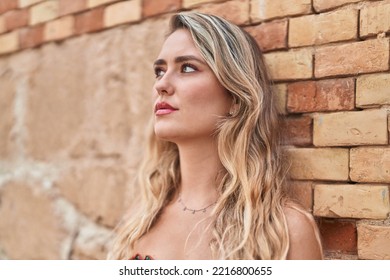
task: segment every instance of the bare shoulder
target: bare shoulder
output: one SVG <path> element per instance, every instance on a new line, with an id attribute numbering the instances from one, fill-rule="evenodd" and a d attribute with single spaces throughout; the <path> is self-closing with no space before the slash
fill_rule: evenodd
<path id="1" fill-rule="evenodd" d="M 315 222 L 311 214 L 300 208 L 292 205 L 284 207 L 284 211 L 288 227 L 289 236 L 290 244 L 287 259 L 309 260 L 310 259 L 322 259 L 322 248 L 318 230 Z"/>

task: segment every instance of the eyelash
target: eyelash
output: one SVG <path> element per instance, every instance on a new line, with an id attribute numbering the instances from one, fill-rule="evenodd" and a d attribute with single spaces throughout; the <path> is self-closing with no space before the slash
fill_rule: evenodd
<path id="1" fill-rule="evenodd" d="M 181 71 L 185 73 L 188 73 L 197 71 L 197 68 L 193 65 L 189 63 L 185 63 L 181 65 Z M 184 68 L 188 67 L 189 67 L 193 69 L 195 71 L 185 72 L 183 70 Z"/>
<path id="2" fill-rule="evenodd" d="M 189 63 L 183 63 L 180 68 L 181 68 L 181 72 L 184 73 L 190 73 L 194 72 L 198 70 L 197 67 Z M 161 67 L 157 67 L 154 69 L 155 77 L 158 78 L 160 77 L 164 74 L 159 74 L 159 72 L 164 72 L 164 69 Z M 193 71 L 186 72 L 183 70 L 187 67 L 189 67 L 193 69 Z"/>
<path id="3" fill-rule="evenodd" d="M 161 75 L 157 74 L 161 71 L 163 72 L 164 71 L 161 67 L 157 67 L 154 69 L 155 77 L 157 78 L 163 75 L 159 74 Z"/>

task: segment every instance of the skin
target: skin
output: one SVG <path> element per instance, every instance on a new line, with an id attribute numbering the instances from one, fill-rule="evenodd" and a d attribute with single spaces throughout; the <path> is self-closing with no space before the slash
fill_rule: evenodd
<path id="1" fill-rule="evenodd" d="M 177 144 L 180 157 L 181 184 L 172 201 L 165 207 L 156 223 L 149 232 L 136 243 L 135 250 L 144 256 L 148 255 L 155 259 L 212 259 L 209 243 L 212 236 L 210 228 L 213 219 L 209 215 L 211 208 L 204 212 L 193 213 L 183 210 L 183 206 L 178 202 L 179 194 L 187 208 L 200 209 L 213 203 L 217 198 L 215 179 L 222 166 L 218 156 L 216 142 L 213 136 L 216 126 L 221 117 L 227 116 L 230 111 L 235 108 L 231 97 L 219 82 L 212 71 L 203 59 L 194 44 L 190 34 L 187 30 L 182 29 L 174 32 L 167 38 L 155 63 L 156 81 L 154 87 L 153 99 L 155 103 L 166 102 L 177 109 L 168 114 L 156 115 L 154 128 L 157 137 Z M 293 209 L 287 209 L 286 216 L 290 232 L 291 246 L 289 254 L 289 259 L 311 259 L 320 258 L 320 252 L 318 244 L 314 237 L 313 227 L 308 218 Z"/>
<path id="2" fill-rule="evenodd" d="M 290 245 L 288 254 L 286 259 L 293 260 L 322 260 L 322 254 L 320 245 L 315 235 L 315 225 L 314 221 L 309 219 L 307 216 L 293 208 L 285 207 L 284 211 L 286 218 L 289 231 L 289 235 Z"/>
<path id="3" fill-rule="evenodd" d="M 155 103 L 160 102 L 166 102 L 179 110 L 170 114 L 161 116 L 156 116 L 155 121 L 155 132 L 158 137 L 175 143 L 181 145 L 196 141 L 212 141 L 211 136 L 215 129 L 216 123 L 221 116 L 227 116 L 232 104 L 232 99 L 225 89 L 219 82 L 194 45 L 188 31 L 183 29 L 178 30 L 168 37 L 163 46 L 162 50 L 155 63 L 156 80 L 154 88 L 154 96 Z"/>

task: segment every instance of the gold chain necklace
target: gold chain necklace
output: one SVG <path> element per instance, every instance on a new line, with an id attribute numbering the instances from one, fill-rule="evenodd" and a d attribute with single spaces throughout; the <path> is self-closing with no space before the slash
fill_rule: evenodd
<path id="1" fill-rule="evenodd" d="M 207 210 L 209 208 L 216 204 L 216 201 L 209 205 L 203 208 L 197 209 L 193 209 L 186 206 L 183 201 L 181 197 L 181 195 L 179 195 L 178 202 L 179 203 L 181 204 L 183 208 L 181 209 L 184 211 L 192 212 L 192 214 L 194 214 L 198 212 L 203 212 L 204 214 Z"/>

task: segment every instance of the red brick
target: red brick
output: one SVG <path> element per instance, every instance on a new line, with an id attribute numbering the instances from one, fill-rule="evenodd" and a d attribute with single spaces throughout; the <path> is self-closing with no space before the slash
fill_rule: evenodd
<path id="1" fill-rule="evenodd" d="M 312 211 L 313 203 L 313 191 L 312 187 L 313 183 L 309 181 L 290 181 L 288 184 L 288 193 L 289 197 L 301 204 L 306 210 L 311 212 Z"/>
<path id="2" fill-rule="evenodd" d="M 301 17 L 291 18 L 289 22 L 289 46 L 293 47 L 323 44 L 331 42 L 344 41 L 356 39 L 357 35 L 358 17 L 358 11 L 353 9 L 345 9 L 343 10 L 338 10 L 334 12 L 303 16 Z"/>
<path id="3" fill-rule="evenodd" d="M 95 8 L 95 7 L 104 5 L 107 6 L 107 4 L 111 4 L 115 2 L 119 2 L 124 0 L 122 0 L 88 0 L 88 1 L 87 5 L 89 9 L 91 8 Z M 131 0 L 125 0 L 126 1 L 133 1 Z M 160 0 L 159 2 L 161 2 Z"/>
<path id="4" fill-rule="evenodd" d="M 353 3 L 361 1 L 362 0 L 313 0 L 313 6 L 316 11 L 322 11 L 327 10 L 338 7 L 344 5 L 348 3 Z"/>
<path id="5" fill-rule="evenodd" d="M 371 6 L 363 8 L 360 12 L 360 36 L 366 36 L 373 35 L 384 32 L 390 32 L 390 2 L 382 4 L 379 1 L 380 5 Z"/>
<path id="6" fill-rule="evenodd" d="M 120 2 L 107 6 L 104 12 L 104 28 L 111 27 L 122 24 L 125 24 L 138 21 L 142 19 L 142 5 L 141 0 L 133 0 L 131 1 L 124 1 Z"/>
<path id="7" fill-rule="evenodd" d="M 274 84 L 272 87 L 273 92 L 275 96 L 276 104 L 277 109 L 279 114 L 284 115 L 288 114 L 287 113 L 286 107 L 287 103 L 287 85 L 283 83 L 281 84 Z"/>
<path id="8" fill-rule="evenodd" d="M 292 83 L 288 87 L 287 108 L 289 112 L 308 112 L 329 111 L 354 110 L 354 80 L 350 78 L 344 79 L 325 80 L 319 81 L 308 81 Z"/>
<path id="9" fill-rule="evenodd" d="M 20 45 L 19 43 L 17 31 L 13 31 L 8 33 L 0 35 L 0 55 L 10 53 L 18 50 Z"/>
<path id="10" fill-rule="evenodd" d="M 4 15 L 5 25 L 6 30 L 11 30 L 22 27 L 28 25 L 29 17 L 29 13 L 27 9 L 22 9 L 24 10 L 14 10 L 9 12 Z"/>
<path id="11" fill-rule="evenodd" d="M 102 29 L 104 25 L 104 8 L 97 8 L 95 9 L 94 9 L 76 16 L 75 21 L 75 31 L 77 35 L 85 33 L 97 31 Z"/>
<path id="12" fill-rule="evenodd" d="M 71 15 L 63 17 L 62 17 L 53 21 L 51 21 L 46 24 L 45 23 L 44 40 L 46 41 L 59 40 L 64 39 L 73 35 L 74 31 L 74 17 Z"/>
<path id="13" fill-rule="evenodd" d="M 249 21 L 249 10 L 250 2 L 247 0 L 236 0 L 234 1 L 229 1 L 221 3 L 212 3 L 203 5 L 198 8 L 197 7 L 197 11 L 204 13 L 209 14 L 220 16 L 238 25 L 247 24 Z M 213 2 L 217 2 L 220 0 L 216 1 Z"/>
<path id="14" fill-rule="evenodd" d="M 6 33 L 5 23 L 4 16 L 0 15 L 0 34 L 4 33 L 5 31 Z"/>
<path id="15" fill-rule="evenodd" d="M 322 220 L 318 223 L 322 239 L 323 246 L 324 250 L 329 251 L 336 251 L 344 253 L 357 254 L 357 234 L 356 223 L 352 221 L 342 221 L 335 219 L 320 219 Z"/>
<path id="16" fill-rule="evenodd" d="M 44 40 L 44 26 L 42 25 L 38 25 L 20 30 L 19 36 L 21 49 L 22 48 L 31 48 L 40 45 Z"/>
<path id="17" fill-rule="evenodd" d="M 282 21 L 276 21 L 267 23 L 263 23 L 259 25 L 251 27 L 245 29 L 253 36 L 260 47 L 262 51 L 266 51 L 279 49 L 283 49 L 287 47 L 287 20 Z"/>
<path id="18" fill-rule="evenodd" d="M 286 149 L 285 152 L 288 161 L 290 165 L 290 178 L 298 180 L 315 180 L 338 181 L 347 181 L 349 176 L 349 150 L 344 148 L 297 148 L 295 147 Z"/>
<path id="19" fill-rule="evenodd" d="M 75 1 L 63 0 L 59 0 L 59 15 L 62 16 L 64 15 L 77 13 L 87 9 L 87 0 L 79 0 Z"/>
<path id="20" fill-rule="evenodd" d="M 313 58 L 312 49 L 307 48 L 293 49 L 287 51 L 268 52 L 264 56 L 265 62 L 268 67 L 271 78 L 275 81 L 282 81 L 298 79 L 307 79 L 312 78 L 313 70 Z"/>
<path id="21" fill-rule="evenodd" d="M 142 5 L 143 16 L 147 17 L 163 13 L 176 11 L 180 9 L 181 5 L 181 0 L 166 0 L 162 1 L 148 0 L 143 0 L 143 7 Z"/>
<path id="22" fill-rule="evenodd" d="M 333 251 L 328 251 L 324 250 L 324 260 L 357 260 L 359 259 L 357 254 L 346 254 L 338 252 Z"/>
<path id="23" fill-rule="evenodd" d="M 365 108 L 375 107 L 379 107 L 383 105 L 390 105 L 390 73 L 377 73 L 375 74 L 365 75 L 357 77 L 356 88 L 356 107 Z"/>
<path id="24" fill-rule="evenodd" d="M 349 146 L 372 145 L 384 145 L 388 144 L 387 118 L 387 114 L 386 110 L 380 109 L 372 109 L 374 110 L 351 111 L 346 111 L 322 114 L 318 113 L 313 116 L 313 144 L 316 146 L 323 146 L 327 147 L 332 146 Z"/>
<path id="25" fill-rule="evenodd" d="M 389 69 L 389 38 L 381 38 L 377 39 L 332 46 L 327 46 L 322 48 L 318 48 L 315 53 L 315 77 L 325 77 L 339 75 L 346 75 L 377 72 L 383 71 Z"/>
<path id="26" fill-rule="evenodd" d="M 215 2 L 220 2 L 225 0 L 182 0 L 184 9 L 185 8 L 192 8 L 196 6 L 199 6 L 203 4 Z"/>
<path id="27" fill-rule="evenodd" d="M 29 9 L 30 14 L 29 23 L 30 25 L 34 25 L 50 21 L 55 19 L 58 18 L 59 14 L 59 2 L 57 1 L 46 1 L 33 6 Z"/>
<path id="28" fill-rule="evenodd" d="M 24 8 L 33 6 L 39 3 L 45 1 L 49 1 L 47 0 L 18 0 L 18 4 L 19 8 Z"/>
<path id="29" fill-rule="evenodd" d="M 264 21 L 273 18 L 280 17 L 284 17 L 294 15 L 307 14 L 311 13 L 312 5 L 311 0 L 288 0 L 290 1 L 282 0 L 251 0 L 251 9 L 250 11 L 252 22 Z"/>
<path id="30" fill-rule="evenodd" d="M 360 259 L 377 260 L 390 260 L 390 223 L 381 224 L 380 222 L 376 224 L 362 222 L 359 223 L 357 228 L 358 232 L 358 254 Z"/>
<path id="31" fill-rule="evenodd" d="M 390 212 L 389 191 L 387 185 L 365 184 L 316 184 L 314 187 L 314 198 L 313 213 L 317 216 L 332 218 L 343 218 L 372 219 L 386 219 L 386 218 Z"/>
<path id="32" fill-rule="evenodd" d="M 286 140 L 286 144 L 290 145 L 305 146 L 312 144 L 312 118 L 307 116 L 302 117 L 293 117 L 285 118 L 282 123 L 282 127 L 283 135 Z"/>
<path id="33" fill-rule="evenodd" d="M 367 182 L 386 183 L 390 183 L 390 146 L 383 146 L 381 147 L 358 147 L 350 149 L 350 177 L 352 181 L 357 182 Z M 371 124 L 374 126 L 377 124 Z"/>
<path id="34" fill-rule="evenodd" d="M 0 14 L 5 13 L 7 11 L 12 10 L 17 8 L 18 4 L 18 0 L 1 0 L 0 3 Z"/>

